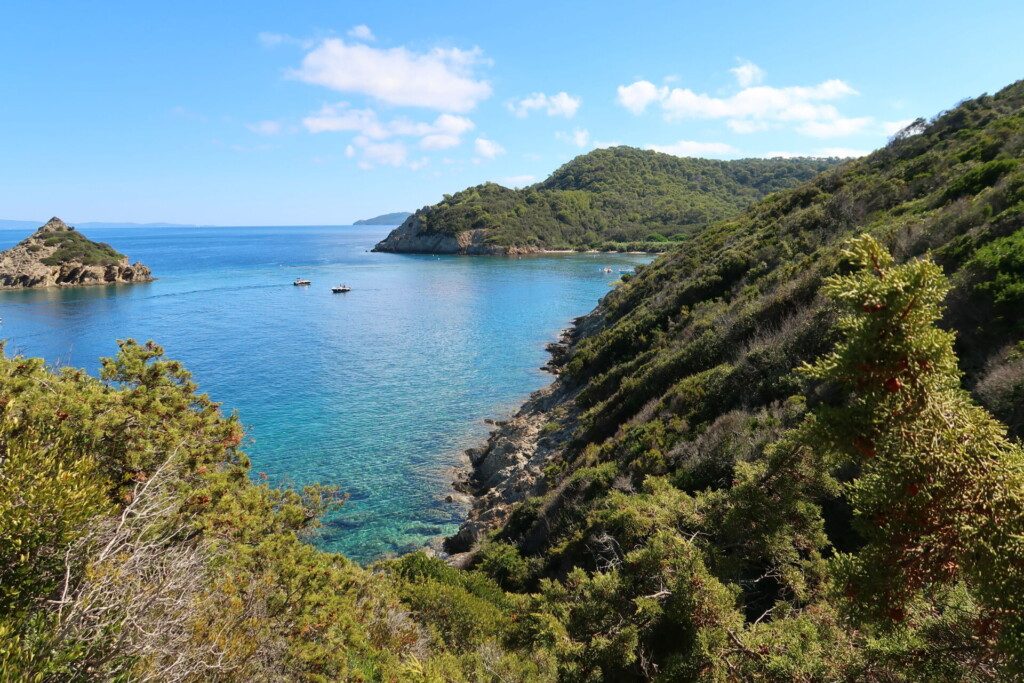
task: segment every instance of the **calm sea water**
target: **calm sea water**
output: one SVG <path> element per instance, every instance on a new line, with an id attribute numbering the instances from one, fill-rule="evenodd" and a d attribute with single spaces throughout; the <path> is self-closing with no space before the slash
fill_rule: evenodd
<path id="1" fill-rule="evenodd" d="M 389 228 L 371 227 L 147 228 L 92 228 L 86 233 L 149 265 L 159 279 L 152 284 L 0 293 L 0 337 L 8 339 L 8 352 L 43 357 L 53 365 L 73 365 L 97 372 L 99 357 L 114 354 L 117 338 L 153 339 L 189 368 L 201 387 L 228 410 L 238 410 L 247 430 L 254 472 L 265 472 L 276 483 L 339 485 L 351 497 L 341 512 L 326 520 L 318 543 L 362 561 L 419 547 L 431 538 L 455 531 L 464 511 L 445 499 L 459 451 L 487 435 L 483 418 L 507 416 L 528 394 L 551 380 L 538 369 L 547 359 L 544 347 L 574 317 L 590 311 L 620 270 L 650 259 L 642 256 L 616 255 L 543 256 L 520 259 L 376 254 L 368 252 Z M 9 247 L 27 235 L 28 231 L 0 231 L 0 249 Z M 354 288 L 350 294 L 332 294 L 329 287 L 343 281 Z M 313 280 L 311 288 L 295 287 L 290 283 L 299 276 Z M 614 267 L 616 275 L 602 273 L 603 266 Z"/>

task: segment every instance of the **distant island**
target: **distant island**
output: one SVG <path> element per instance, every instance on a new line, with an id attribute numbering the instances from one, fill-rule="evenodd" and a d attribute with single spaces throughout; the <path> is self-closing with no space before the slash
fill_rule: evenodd
<path id="1" fill-rule="evenodd" d="M 0 289 L 57 287 L 140 282 L 147 282 L 153 279 L 149 268 L 141 263 L 129 264 L 128 257 L 114 250 L 110 245 L 90 240 L 55 216 L 29 236 L 13 247 L 0 253 Z"/>
<path id="2" fill-rule="evenodd" d="M 511 255 L 556 250 L 619 250 L 659 252 L 715 221 L 734 216 L 772 192 L 793 187 L 840 163 L 839 159 L 802 158 L 746 159 L 727 161 L 680 157 L 648 150 L 622 146 L 596 150 L 571 160 L 542 182 L 517 190 L 489 182 L 444 197 L 440 203 L 420 209 L 374 248 L 377 252 L 497 254 Z"/>
<path id="3" fill-rule="evenodd" d="M 366 219 L 355 221 L 352 225 L 400 225 L 413 214 L 409 212 L 393 212 Z"/>

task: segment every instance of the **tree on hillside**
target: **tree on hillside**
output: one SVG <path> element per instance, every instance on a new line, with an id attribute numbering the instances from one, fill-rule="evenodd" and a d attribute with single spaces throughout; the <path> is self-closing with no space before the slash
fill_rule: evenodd
<path id="1" fill-rule="evenodd" d="M 844 486 L 864 547 L 834 560 L 838 579 L 858 618 L 888 626 L 911 620 L 914 604 L 946 586 L 963 585 L 977 605 L 972 637 L 982 648 L 991 643 L 1019 670 L 1024 662 L 1024 449 L 1007 439 L 1005 427 L 978 406 L 961 386 L 952 333 L 936 328 L 949 286 L 940 268 L 929 260 L 916 260 L 900 265 L 870 236 L 853 239 L 843 254 L 856 269 L 852 274 L 828 278 L 824 291 L 844 309 L 840 324 L 845 337 L 832 353 L 803 369 L 806 375 L 839 391 L 840 400 L 827 401 L 815 411 L 815 428 L 808 433 L 809 447 L 827 447 L 833 466 L 854 463 L 858 474 Z"/>

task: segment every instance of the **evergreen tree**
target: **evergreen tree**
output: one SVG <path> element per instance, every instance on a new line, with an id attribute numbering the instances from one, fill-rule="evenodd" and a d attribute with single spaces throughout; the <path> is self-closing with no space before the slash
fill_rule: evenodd
<path id="1" fill-rule="evenodd" d="M 832 353 L 803 369 L 807 376 L 840 389 L 842 398 L 818 409 L 809 440 L 828 447 L 834 467 L 852 461 L 859 473 L 844 487 L 865 545 L 859 551 L 836 558 L 837 577 L 861 618 L 884 623 L 903 623 L 914 600 L 962 581 L 979 606 L 973 629 L 979 643 L 998 642 L 998 647 L 1019 670 L 1024 653 L 1024 450 L 1006 438 L 1005 429 L 962 390 L 952 334 L 936 327 L 949 286 L 938 265 L 924 259 L 898 265 L 874 239 L 866 235 L 851 241 L 844 255 L 857 269 L 853 274 L 829 278 L 823 290 L 845 310 L 839 322 L 845 338 Z"/>

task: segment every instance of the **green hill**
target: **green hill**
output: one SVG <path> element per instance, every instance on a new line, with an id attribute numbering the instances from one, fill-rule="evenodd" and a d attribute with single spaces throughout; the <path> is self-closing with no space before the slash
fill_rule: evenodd
<path id="1" fill-rule="evenodd" d="M 157 347 L 123 343 L 119 358 L 105 361 L 101 379 L 18 357 L 0 359 L 0 678 L 7 680 L 406 680 L 429 681 L 1017 680 L 1024 671 L 1024 456 L 1021 445 L 1024 380 L 1024 81 L 911 126 L 884 148 L 754 204 L 740 214 L 687 233 L 672 250 L 622 283 L 579 323 L 556 359 L 560 378 L 502 430 L 543 457 L 543 473 L 493 503 L 497 525 L 456 568 L 420 552 L 363 568 L 305 543 L 319 513 L 341 500 L 323 488 L 289 493 L 250 480 L 239 418 L 225 417 Z M 478 454 L 479 464 L 509 452 Z"/>
<path id="2" fill-rule="evenodd" d="M 460 251 L 470 253 L 496 253 L 565 249 L 625 249 L 664 250 L 668 242 L 685 236 L 715 220 L 732 216 L 767 194 L 803 182 L 838 162 L 834 159 L 747 159 L 727 161 L 680 157 L 627 147 L 596 150 L 571 160 L 542 182 L 517 191 L 490 182 L 459 192 L 416 212 L 404 225 L 376 247 L 381 251 Z M 473 231 L 483 231 L 469 239 Z"/>

